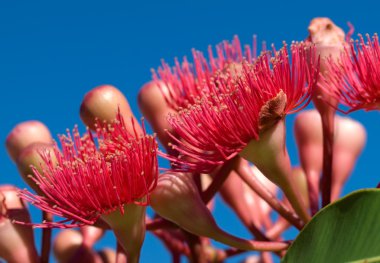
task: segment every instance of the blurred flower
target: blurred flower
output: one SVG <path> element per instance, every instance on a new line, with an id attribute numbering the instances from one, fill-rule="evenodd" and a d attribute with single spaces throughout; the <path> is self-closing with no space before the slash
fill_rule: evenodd
<path id="1" fill-rule="evenodd" d="M 256 37 L 254 36 L 252 49 L 249 45 L 245 45 L 243 50 L 239 39 L 236 35 L 231 42 L 225 41 L 216 46 L 216 57 L 214 57 L 213 51 L 210 45 L 208 49 L 208 62 L 202 52 L 193 49 L 192 54 L 194 62 L 190 64 L 185 56 L 181 65 L 177 58 L 175 61 L 175 67 L 171 68 L 167 63 L 163 62 L 161 67 L 155 72 L 153 72 L 153 78 L 157 81 L 157 85 L 162 88 L 165 99 L 169 106 L 176 110 L 185 107 L 189 104 L 193 104 L 199 101 L 205 92 L 207 93 L 215 91 L 213 86 L 207 85 L 212 82 L 213 75 L 219 72 L 233 75 L 240 74 L 242 67 L 241 63 L 245 60 L 251 63 L 257 59 L 257 50 Z"/>
<path id="2" fill-rule="evenodd" d="M 367 34 L 367 43 L 360 34 L 359 40 L 351 43 L 350 47 L 345 49 L 338 61 L 328 63 L 328 69 L 329 73 L 323 79 L 321 85 L 325 92 L 338 100 L 339 102 L 348 107 L 347 113 L 361 109 L 370 110 L 379 110 L 380 88 L 380 50 L 378 37 L 376 34 L 371 38 Z"/>

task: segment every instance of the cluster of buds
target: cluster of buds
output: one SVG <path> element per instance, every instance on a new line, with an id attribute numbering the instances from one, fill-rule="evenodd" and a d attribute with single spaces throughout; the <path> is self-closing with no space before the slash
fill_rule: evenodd
<path id="1" fill-rule="evenodd" d="M 9 262 L 48 262 L 51 239 L 51 228 L 63 228 L 55 238 L 53 248 L 57 262 L 138 262 L 146 231 L 151 231 L 171 253 L 175 263 L 185 256 L 192 262 L 222 262 L 228 258 L 246 251 L 260 251 L 257 256 L 247 258 L 245 262 L 272 262 L 274 257 L 282 257 L 292 242 L 284 240 L 283 232 L 291 226 L 301 230 L 321 208 L 320 197 L 323 206 L 339 198 L 345 183 L 352 171 L 366 141 L 366 131 L 360 123 L 352 119 L 335 115 L 339 103 L 348 107 L 347 113 L 358 109 L 373 110 L 379 108 L 378 98 L 380 94 L 379 61 L 380 52 L 378 36 L 347 42 L 343 31 L 327 18 L 315 18 L 309 26 L 310 35 L 306 40 L 267 50 L 264 43 L 259 57 L 255 36 L 252 46 L 241 46 L 238 36 L 217 46 L 215 56 L 210 46 L 208 57 L 193 49 L 193 64 L 185 58 L 182 63 L 176 60 L 174 68 L 165 63 L 153 74 L 153 80 L 142 87 L 138 99 L 140 109 L 154 131 L 155 135 L 147 135 L 143 119 L 140 126 L 123 94 L 110 84 L 96 87 L 85 95 L 80 110 L 80 115 L 88 131 L 81 136 L 78 127 L 59 137 L 59 144 L 54 141 L 47 127 L 40 122 L 30 121 L 19 124 L 9 134 L 6 144 L 10 157 L 16 164 L 22 177 L 35 193 L 10 186 L 0 186 L 0 235 L 7 235 L 0 242 L 0 256 Z M 251 239 L 238 238 L 222 229 L 213 215 L 214 197 L 218 193 L 252 235 Z M 291 164 L 286 144 L 286 114 L 297 113 L 294 132 L 299 152 L 300 167 Z M 116 251 L 107 248 L 96 252 L 93 247 L 106 231 L 113 231 L 117 241 Z M 43 223 L 31 223 L 26 202 L 43 210 Z M 36 252 L 32 227 L 43 228 L 41 253 Z M 170 168 L 158 170 L 158 155 L 170 160 Z M 212 246 L 211 239 L 227 245 L 227 250 Z M 313 100 L 318 110 L 303 110 Z M 166 150 L 159 152 L 156 136 Z M 146 206 L 151 206 L 155 214 L 147 214 Z"/>

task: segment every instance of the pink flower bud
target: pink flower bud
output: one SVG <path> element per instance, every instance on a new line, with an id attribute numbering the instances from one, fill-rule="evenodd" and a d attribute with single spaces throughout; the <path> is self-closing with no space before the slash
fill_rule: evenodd
<path id="1" fill-rule="evenodd" d="M 38 121 L 27 121 L 17 124 L 12 130 L 9 134 L 6 139 L 6 146 L 8 153 L 13 161 L 16 161 L 19 155 L 22 151 L 24 149 L 31 144 L 38 142 L 45 143 L 52 143 L 52 137 L 47 127 L 42 123 Z"/>
<path id="2" fill-rule="evenodd" d="M 218 227 L 212 215 L 203 202 L 195 185 L 192 179 L 188 174 L 180 173 L 165 173 L 160 176 L 158 182 L 156 189 L 152 193 L 151 206 L 159 215 L 173 222 L 182 228 L 196 235 L 208 237 L 225 244 L 244 250 L 264 250 L 268 249 L 265 242 L 253 241 L 244 240 L 233 236 L 225 232 Z M 278 243 L 275 250 L 282 250 L 287 245 Z"/>
<path id="3" fill-rule="evenodd" d="M 292 170 L 292 175 L 299 191 L 300 191 L 302 199 L 305 204 L 308 209 L 309 207 L 309 198 L 307 181 L 305 172 L 303 170 L 301 167 L 294 167 Z"/>
<path id="4" fill-rule="evenodd" d="M 313 178 L 317 183 L 319 181 L 319 177 L 322 170 L 323 158 L 322 160 L 323 150 L 323 140 L 321 118 L 319 113 L 315 110 L 306 110 L 301 112 L 296 116 L 295 121 L 294 128 L 295 136 L 299 152 L 300 159 L 302 167 L 305 172 L 307 176 L 313 177 Z"/>
<path id="5" fill-rule="evenodd" d="M 105 233 L 105 229 L 93 226 L 84 226 L 80 228 L 80 231 L 83 237 L 83 244 L 88 247 L 90 248 L 98 241 L 102 238 Z"/>
<path id="6" fill-rule="evenodd" d="M 308 189 L 310 196 L 308 202 L 311 206 L 311 210 L 313 214 L 317 212 L 319 200 L 319 187 L 320 175 L 322 171 L 323 159 L 323 138 L 321 116 L 317 110 L 308 110 L 299 113 L 296 117 L 295 122 L 294 131 L 299 153 L 300 161 L 307 178 Z"/>
<path id="7" fill-rule="evenodd" d="M 242 263 L 262 263 L 261 259 L 259 255 L 251 255 L 253 256 L 248 256 L 247 258 L 242 261 Z"/>
<path id="8" fill-rule="evenodd" d="M 70 260 L 81 246 L 83 241 L 83 237 L 82 236 L 79 232 L 75 230 L 67 229 L 68 230 L 63 230 L 59 232 L 54 241 L 53 250 L 55 258 L 56 258 L 59 263 L 65 263 L 70 261 Z"/>
<path id="9" fill-rule="evenodd" d="M 32 228 L 11 223 L 14 220 L 21 220 L 25 222 L 30 222 L 30 217 L 26 206 L 18 196 L 17 192 L 17 188 L 8 185 L 0 186 L 0 209 L 1 213 L 0 218 L 0 236 L 2 237 L 0 240 L 0 257 L 11 263 L 37 263 L 39 260 L 36 249 L 34 245 L 34 237 Z"/>
<path id="10" fill-rule="evenodd" d="M 94 88 L 85 95 L 82 102 L 80 109 L 80 115 L 82 120 L 90 129 L 95 130 L 97 121 L 104 122 L 110 123 L 116 119 L 118 111 L 119 110 L 126 124 L 130 123 L 129 119 L 133 118 L 136 124 L 137 123 L 127 100 L 120 90 L 111 85 L 103 85 Z M 135 134 L 131 126 L 127 125 L 127 129 L 130 134 Z M 136 128 L 139 134 L 141 132 L 141 128 L 137 124 Z"/>
<path id="11" fill-rule="evenodd" d="M 314 18 L 310 23 L 308 28 L 309 32 L 309 36 L 308 40 L 315 44 L 316 49 L 316 53 L 320 56 L 320 72 L 324 75 L 328 74 L 327 62 L 328 64 L 327 58 L 334 60 L 338 58 L 344 49 L 345 43 L 345 34 L 343 30 L 337 26 L 328 18 L 321 17 L 319 18 Z M 329 96 L 326 96 L 324 91 L 320 87 L 316 89 L 314 97 L 314 102 L 316 107 L 320 112 L 324 112 L 330 110 L 331 105 L 336 105 L 337 101 L 333 98 Z"/>
<path id="12" fill-rule="evenodd" d="M 328 61 L 324 60 L 329 57 L 332 57 L 333 59 L 337 59 L 343 50 L 345 43 L 345 34 L 343 30 L 339 27 L 334 24 L 331 19 L 324 17 L 319 17 L 312 20 L 308 28 L 309 34 L 309 41 L 315 44 L 316 48 L 317 55 L 319 55 L 321 59 L 320 66 L 320 72 L 324 74 L 326 70 L 325 63 Z"/>
<path id="13" fill-rule="evenodd" d="M 102 259 L 102 263 L 112 263 L 116 262 L 116 254 L 115 250 L 114 250 L 110 248 L 104 248 L 98 252 L 98 254 L 101 258 Z"/>
<path id="14" fill-rule="evenodd" d="M 176 111 L 171 108 L 167 103 L 163 94 L 167 94 L 169 92 L 167 86 L 161 81 L 151 81 L 142 87 L 139 93 L 138 100 L 139 106 L 141 110 L 143 115 L 147 118 L 148 122 L 152 125 L 153 130 L 157 133 L 158 138 L 165 148 L 169 149 L 168 144 L 171 140 L 166 130 L 173 134 L 173 131 L 167 119 L 168 114 L 176 114 Z"/>
<path id="15" fill-rule="evenodd" d="M 336 116 L 335 127 L 335 135 L 333 151 L 334 155 L 333 164 L 332 199 L 335 200 L 337 199 L 345 182 L 353 169 L 357 159 L 361 152 L 366 142 L 366 132 L 363 126 L 359 123 L 349 118 Z M 301 112 L 296 118 L 295 123 L 295 133 L 301 161 L 302 167 L 315 190 L 318 194 L 319 177 L 322 169 L 323 148 L 322 127 L 319 113 L 315 110 Z"/>
<path id="16" fill-rule="evenodd" d="M 220 191 L 221 196 L 227 205 L 232 209 L 247 228 L 251 229 L 252 224 L 254 224 L 253 216 L 259 212 L 254 209 L 256 200 L 252 200 L 251 192 L 247 192 L 250 190 L 244 188 L 244 183 L 236 173 L 236 172 L 232 171 L 227 178 L 225 182 L 221 188 Z"/>
<path id="17" fill-rule="evenodd" d="M 261 198 L 253 191 L 248 186 L 244 184 L 244 195 L 247 200 L 253 199 L 249 202 L 252 203 L 254 207 L 253 211 L 257 211 L 252 214 L 256 223 L 262 227 L 269 228 L 271 224 L 271 215 L 272 209 L 266 201 Z M 257 178 L 260 182 L 273 196 L 277 196 L 278 187 L 273 183 L 255 166 L 251 166 L 252 172 Z"/>
<path id="18" fill-rule="evenodd" d="M 54 144 L 50 143 L 49 144 L 45 143 L 33 143 L 24 149 L 19 155 L 18 159 L 16 160 L 16 164 L 20 174 L 26 183 L 35 191 L 39 194 L 42 194 L 39 185 L 32 179 L 34 174 L 33 169 L 37 169 L 41 173 L 47 168 L 48 164 L 45 163 L 41 154 L 49 156 L 49 165 L 53 165 L 57 162 L 54 151 Z"/>
<path id="19" fill-rule="evenodd" d="M 83 245 L 83 238 L 79 231 L 69 229 L 60 231 L 54 241 L 53 250 L 56 260 L 60 263 L 80 262 L 97 263 L 102 263 L 101 257 L 89 248 Z"/>
<path id="20" fill-rule="evenodd" d="M 342 117 L 338 117 L 336 127 L 336 136 L 334 144 L 333 176 L 332 191 L 332 200 L 336 200 L 339 196 L 344 185 L 349 176 L 350 176 L 358 158 L 364 147 L 366 142 L 366 130 L 362 124 L 350 118 Z"/>

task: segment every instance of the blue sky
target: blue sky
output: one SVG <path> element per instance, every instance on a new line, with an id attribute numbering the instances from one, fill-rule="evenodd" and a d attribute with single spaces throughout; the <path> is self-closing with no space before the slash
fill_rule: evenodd
<path id="1" fill-rule="evenodd" d="M 347 31 L 346 21 L 351 21 L 357 32 L 374 34 L 379 28 L 378 6 L 368 1 L 362 1 L 353 3 L 334 1 L 220 1 L 139 1 L 86 1 L 61 1 L 0 1 L 0 88 L 1 92 L 0 117 L 0 139 L 4 142 L 6 136 L 13 126 L 22 121 L 36 119 L 48 125 L 53 134 L 63 133 L 66 129 L 80 123 L 79 114 L 79 105 L 85 93 L 95 86 L 102 84 L 113 84 L 122 90 L 129 100 L 136 115 L 141 116 L 137 106 L 136 98 L 140 87 L 151 78 L 151 68 L 158 68 L 161 58 L 172 64 L 174 57 L 189 56 L 192 47 L 205 51 L 209 44 L 214 45 L 225 39 L 231 39 L 237 33 L 243 43 L 251 43 L 252 35 L 257 34 L 259 39 L 279 45 L 282 41 L 303 40 L 307 35 L 307 27 L 310 20 L 317 16 L 328 16 Z M 379 145 L 378 134 L 380 134 L 379 115 L 376 111 L 371 113 L 360 112 L 350 115 L 366 125 L 368 136 L 367 146 L 346 189 L 346 193 L 359 188 L 376 186 L 379 181 L 377 162 Z M 6 154 L 5 147 L 0 147 L 0 184 L 15 184 L 21 188 L 25 187 L 14 165 Z M 238 235 L 248 237 L 250 236 L 239 224 L 231 212 L 218 202 L 215 214 L 218 222 L 226 229 Z M 143 251 L 142 262 L 169 262 L 169 257 L 157 240 L 148 235 Z M 288 145 L 293 163 L 297 164 L 298 160 L 292 133 L 293 115 L 287 120 L 288 130 Z M 99 246 L 113 246 L 114 241 L 109 233 Z M 38 212 L 33 209 L 33 220 L 40 221 Z"/>

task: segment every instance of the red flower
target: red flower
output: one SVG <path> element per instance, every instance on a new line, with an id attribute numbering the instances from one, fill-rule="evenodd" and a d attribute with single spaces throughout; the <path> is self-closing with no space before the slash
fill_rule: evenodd
<path id="1" fill-rule="evenodd" d="M 148 205 L 150 192 L 155 188 L 157 182 L 158 168 L 156 155 L 157 145 L 154 137 L 146 135 L 145 129 L 140 137 L 135 131 L 135 136 L 128 133 L 122 117 L 118 114 L 117 121 L 106 127 L 99 127 L 97 133 L 98 139 L 96 143 L 90 131 L 81 138 L 77 128 L 73 129 L 73 135 L 61 136 L 60 140 L 62 151 L 55 145 L 54 156 L 45 152 L 41 152 L 45 165 L 43 172 L 41 173 L 34 169 L 34 180 L 45 196 L 38 196 L 26 190 L 20 192 L 21 197 L 43 210 L 68 219 L 57 222 L 46 222 L 34 226 L 41 227 L 74 227 L 86 224 L 93 224 L 101 215 L 110 213 L 118 209 L 124 214 L 124 205 L 129 204 Z M 96 149 L 98 142 L 100 150 Z"/>
<path id="2" fill-rule="evenodd" d="M 242 64 L 242 73 L 234 76 L 221 73 L 215 75 L 211 81 L 207 83 L 206 89 L 215 92 L 209 93 L 204 93 L 199 101 L 180 111 L 178 115 L 169 117 L 169 121 L 173 128 L 175 133 L 179 135 L 180 139 L 172 138 L 175 143 L 172 147 L 181 154 L 177 157 L 169 157 L 178 170 L 188 170 L 200 172 L 209 172 L 216 166 L 232 158 L 246 147 L 251 140 L 259 140 L 260 132 L 273 125 L 287 114 L 301 110 L 309 103 L 318 75 L 318 66 L 312 64 L 314 57 L 314 47 L 301 43 L 293 43 L 290 48 L 291 54 L 289 56 L 286 45 L 272 57 L 267 53 L 259 57 L 253 65 L 244 60 Z"/>
<path id="3" fill-rule="evenodd" d="M 256 37 L 254 37 L 252 51 L 249 45 L 245 46 L 243 51 L 238 37 L 236 35 L 231 43 L 225 41 L 216 46 L 216 57 L 214 57 L 212 47 L 208 47 L 209 63 L 203 53 L 194 49 L 192 51 L 194 65 L 190 64 L 185 56 L 181 65 L 177 59 L 175 59 L 175 66 L 173 69 L 167 64 L 163 62 L 157 73 L 153 71 L 153 77 L 159 86 L 163 84 L 169 89 L 169 92 L 163 92 L 168 105 L 174 109 L 185 108 L 189 104 L 193 104 L 199 102 L 204 92 L 214 92 L 213 87 L 209 85 L 213 80 L 214 73 L 221 71 L 229 71 L 230 74 L 235 74 L 239 72 L 241 65 L 239 65 L 244 59 L 251 63 L 256 59 L 257 48 L 256 41 Z M 158 81 L 159 79 L 163 82 Z"/>
<path id="4" fill-rule="evenodd" d="M 367 44 L 360 34 L 359 41 L 351 42 L 350 48 L 347 48 L 341 55 L 340 60 L 329 63 L 328 68 L 329 74 L 322 78 L 321 86 L 328 94 L 336 98 L 342 104 L 348 107 L 347 113 L 361 109 L 370 110 L 379 109 L 380 91 L 380 50 L 378 37 L 376 34 L 371 38 L 367 34 Z"/>

